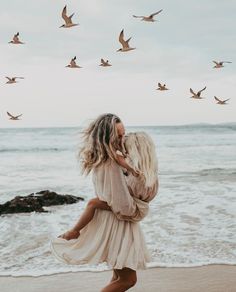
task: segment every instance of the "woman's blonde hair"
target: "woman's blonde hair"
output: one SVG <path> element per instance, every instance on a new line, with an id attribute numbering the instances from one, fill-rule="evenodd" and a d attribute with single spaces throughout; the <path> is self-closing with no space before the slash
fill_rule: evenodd
<path id="1" fill-rule="evenodd" d="M 125 147 L 128 154 L 129 159 L 130 159 L 129 163 L 132 165 L 135 170 L 141 173 L 140 179 L 143 179 L 146 187 L 151 187 L 156 183 L 157 179 L 158 166 L 156 153 L 155 149 L 155 145 L 152 139 L 149 135 L 144 132 L 138 132 L 134 133 L 130 133 L 125 136 Z"/>
<path id="2" fill-rule="evenodd" d="M 78 158 L 80 160 L 82 167 L 82 173 L 89 174 L 92 169 L 99 166 L 110 158 L 110 159 L 115 160 L 116 154 L 116 150 L 120 150 L 122 151 L 120 138 L 118 134 L 116 125 L 121 122 L 118 116 L 109 113 L 101 115 L 90 124 L 87 129 L 84 130 L 82 134 L 82 146 L 79 151 Z"/>

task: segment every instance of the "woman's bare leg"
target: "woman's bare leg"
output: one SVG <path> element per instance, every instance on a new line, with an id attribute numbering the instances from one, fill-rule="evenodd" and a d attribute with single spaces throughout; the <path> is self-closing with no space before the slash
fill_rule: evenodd
<path id="1" fill-rule="evenodd" d="M 112 278 L 110 282 L 111 283 L 117 280 L 118 280 L 119 277 L 117 272 L 114 268 Z"/>
<path id="2" fill-rule="evenodd" d="M 137 281 L 137 278 L 136 271 L 133 270 L 128 268 L 124 268 L 121 270 L 116 270 L 116 271 L 118 275 L 118 279 L 110 283 L 105 287 L 100 291 L 102 292 L 124 292 L 126 291 L 135 285 Z"/>
<path id="3" fill-rule="evenodd" d="M 80 230 L 84 228 L 93 218 L 96 209 L 101 209 L 110 211 L 111 209 L 106 202 L 102 201 L 97 198 L 94 198 L 89 201 L 86 207 L 79 220 L 73 228 L 65 233 L 59 236 L 60 237 L 67 240 L 78 238 L 80 234 Z"/>

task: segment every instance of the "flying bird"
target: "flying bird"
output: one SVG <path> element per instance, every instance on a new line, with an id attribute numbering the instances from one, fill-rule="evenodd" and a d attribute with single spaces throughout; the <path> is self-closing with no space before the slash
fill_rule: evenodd
<path id="1" fill-rule="evenodd" d="M 129 46 L 129 42 L 131 38 L 131 37 L 125 41 L 124 38 L 124 29 L 120 32 L 119 39 L 120 44 L 121 42 L 122 48 L 121 48 L 116 51 L 124 52 L 131 51 L 129 50 L 133 50 L 136 48 L 132 48 Z"/>
<path id="2" fill-rule="evenodd" d="M 163 85 L 159 82 L 158 81 L 158 86 L 157 90 L 163 91 L 168 90 L 169 90 L 166 86 L 166 84 L 163 84 Z"/>
<path id="3" fill-rule="evenodd" d="M 4 77 L 8 79 L 8 82 L 7 80 L 6 84 L 10 84 L 17 83 L 16 79 L 24 79 L 24 77 L 6 77 L 8 76 Z"/>
<path id="4" fill-rule="evenodd" d="M 20 120 L 19 117 L 23 115 L 22 114 L 15 116 L 11 114 L 8 112 L 7 111 L 7 115 L 11 118 L 8 119 L 13 120 Z"/>
<path id="5" fill-rule="evenodd" d="M 12 41 L 7 42 L 9 43 L 14 44 L 25 44 L 19 40 L 19 32 L 17 32 L 13 37 Z"/>
<path id="6" fill-rule="evenodd" d="M 106 62 L 102 57 L 101 59 L 101 64 L 98 66 L 109 67 L 107 66 L 112 66 L 107 59 Z"/>
<path id="7" fill-rule="evenodd" d="M 155 16 L 162 12 L 163 11 L 162 9 L 160 10 L 159 11 L 152 14 L 148 16 L 139 16 L 133 15 L 134 18 L 142 18 L 141 21 L 151 22 L 155 22 L 156 20 L 154 19 L 154 15 Z"/>
<path id="8" fill-rule="evenodd" d="M 226 102 L 230 99 L 222 100 L 220 99 L 215 96 L 214 97 L 217 102 L 217 104 L 223 105 L 228 104 Z"/>
<path id="9" fill-rule="evenodd" d="M 81 66 L 77 65 L 75 59 L 76 61 L 76 55 L 75 57 L 71 59 L 70 64 L 65 67 L 74 68 L 83 68 Z"/>
<path id="10" fill-rule="evenodd" d="M 233 63 L 229 61 L 224 61 L 216 62 L 218 61 L 213 61 L 215 64 L 216 65 L 212 68 L 221 68 L 225 66 L 222 64 L 227 63 Z"/>
<path id="11" fill-rule="evenodd" d="M 76 24 L 72 22 L 72 18 L 74 14 L 74 13 L 69 16 L 67 16 L 67 7 L 66 4 L 62 11 L 62 14 L 61 15 L 65 22 L 65 24 L 61 25 L 60 28 L 62 27 L 65 28 L 71 28 L 71 27 L 79 25 L 78 23 Z"/>
<path id="12" fill-rule="evenodd" d="M 202 90 L 203 92 L 206 88 L 206 85 L 204 88 L 200 90 L 196 93 L 191 89 L 193 88 L 190 88 L 190 92 L 194 95 L 192 96 L 191 97 L 191 98 L 200 99 L 204 98 L 202 97 L 201 96 Z"/>

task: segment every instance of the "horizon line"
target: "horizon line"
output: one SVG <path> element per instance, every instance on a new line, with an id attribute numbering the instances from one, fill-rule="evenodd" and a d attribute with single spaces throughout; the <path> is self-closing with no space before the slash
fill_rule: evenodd
<path id="1" fill-rule="evenodd" d="M 207 125 L 211 126 L 224 125 L 229 125 L 236 124 L 236 122 L 226 122 L 214 123 L 202 122 L 200 123 L 195 123 L 177 124 L 167 124 L 143 125 L 128 125 L 125 127 L 148 127 L 146 128 L 155 127 L 163 127 L 186 126 L 196 126 L 203 125 L 201 126 Z M 83 128 L 83 126 L 35 126 L 29 127 L 31 126 L 13 127 L 1 127 L 0 125 L 0 129 L 35 129 L 60 128 Z"/>

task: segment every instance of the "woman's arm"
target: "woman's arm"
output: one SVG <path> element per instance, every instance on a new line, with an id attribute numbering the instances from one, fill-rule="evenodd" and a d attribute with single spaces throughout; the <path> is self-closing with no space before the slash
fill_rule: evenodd
<path id="1" fill-rule="evenodd" d="M 94 170 L 94 176 L 93 180 L 95 188 L 95 192 L 102 201 L 106 201 L 109 206 L 110 206 L 112 210 L 115 215 L 120 214 L 127 216 L 134 216 L 138 212 L 136 204 L 133 197 L 130 194 L 125 178 L 123 174 L 122 169 L 116 162 L 117 161 L 112 160 Z"/>

